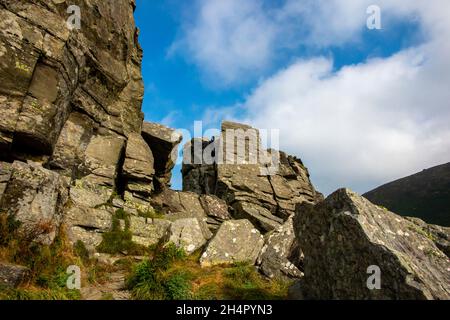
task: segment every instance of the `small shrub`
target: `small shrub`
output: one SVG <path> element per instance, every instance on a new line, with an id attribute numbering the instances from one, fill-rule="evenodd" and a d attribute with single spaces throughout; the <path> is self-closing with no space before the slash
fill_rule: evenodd
<path id="1" fill-rule="evenodd" d="M 131 255 L 146 255 L 147 250 L 144 246 L 137 244 L 132 241 L 132 234 L 130 230 L 130 223 L 129 214 L 122 209 L 118 209 L 113 216 L 111 229 L 109 232 L 105 232 L 102 236 L 102 241 L 96 249 L 100 252 L 111 254 L 124 253 Z M 125 223 L 123 231 L 120 222 L 122 219 Z"/>
<path id="2" fill-rule="evenodd" d="M 77 256 L 84 262 L 82 263 L 88 263 L 89 261 L 89 252 L 85 245 L 83 241 L 79 240 L 74 244 L 74 251 Z"/>
<path id="3" fill-rule="evenodd" d="M 170 300 L 187 300 L 192 298 L 191 290 L 192 287 L 190 282 L 191 276 L 188 272 L 184 271 L 180 271 L 182 272 L 177 272 L 168 276 L 163 285 L 165 289 L 166 298 Z"/>
<path id="4" fill-rule="evenodd" d="M 181 273 L 182 272 L 170 273 L 167 272 L 174 262 L 184 259 L 186 256 L 183 250 L 178 248 L 173 243 L 166 246 L 156 246 L 152 258 L 139 263 L 134 269 L 127 281 L 127 286 L 132 292 L 134 298 L 141 300 L 183 299 L 190 297 L 190 284 L 189 277 L 187 272 Z"/>

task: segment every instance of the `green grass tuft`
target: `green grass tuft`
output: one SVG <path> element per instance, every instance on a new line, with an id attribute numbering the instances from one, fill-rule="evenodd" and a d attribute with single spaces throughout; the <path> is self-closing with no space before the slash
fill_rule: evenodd
<path id="1" fill-rule="evenodd" d="M 113 216 L 112 222 L 112 226 L 110 231 L 103 233 L 102 237 L 102 241 L 97 248 L 98 252 L 106 253 L 110 254 L 125 253 L 129 255 L 144 255 L 148 253 L 148 249 L 144 246 L 135 243 L 132 239 L 132 234 L 130 230 L 130 219 L 129 214 L 122 209 L 118 209 Z M 125 223 L 123 230 L 120 222 L 122 219 Z"/>

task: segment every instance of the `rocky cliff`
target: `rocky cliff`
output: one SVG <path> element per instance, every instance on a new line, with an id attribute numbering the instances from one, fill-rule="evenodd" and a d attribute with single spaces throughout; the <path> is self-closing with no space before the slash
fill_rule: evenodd
<path id="1" fill-rule="evenodd" d="M 64 233 L 72 247 L 82 249 L 83 257 L 108 263 L 124 257 L 138 259 L 153 248 L 171 243 L 196 259 L 196 263 L 203 268 L 244 263 L 254 264 L 267 279 L 301 279 L 301 289 L 293 288 L 294 295 L 309 298 L 449 298 L 448 253 L 449 229 L 429 225 L 418 219 L 406 220 L 376 206 L 348 191 L 340 191 L 326 199 L 312 185 L 307 168 L 300 159 L 280 151 L 266 150 L 262 147 L 259 130 L 243 124 L 224 122 L 219 136 L 212 139 L 196 138 L 184 146 L 183 173 L 183 191 L 170 190 L 171 172 L 175 166 L 177 150 L 182 138 L 175 130 L 155 123 L 144 122 L 141 107 L 143 96 L 141 69 L 142 55 L 133 16 L 135 5 L 133 0 L 73 0 L 70 4 L 80 7 L 82 28 L 68 28 L 68 4 L 65 0 L 0 0 L 0 260 L 4 260 L 6 247 L 17 248 L 16 232 L 34 244 L 53 245 Z M 0 286 L 17 287 L 33 270 L 12 264 L 19 255 L 14 250 L 11 261 L 0 261 Z M 363 272 L 369 263 L 378 265 L 386 275 L 386 291 L 367 292 Z M 114 278 L 123 279 L 123 274 L 114 274 Z"/>
<path id="2" fill-rule="evenodd" d="M 81 29 L 69 28 L 67 22 L 70 17 L 67 1 L 2 1 L 0 5 L 1 24 L 0 103 L 0 130 L 1 210 L 23 222 L 24 226 L 51 223 L 53 230 L 48 240 L 52 240 L 62 222 L 67 223 L 72 240 L 82 239 L 93 245 L 98 244 L 101 231 L 109 229 L 112 215 L 98 206 L 111 202 L 132 206 L 132 210 L 148 210 L 149 197 L 154 190 L 167 188 L 174 163 L 169 161 L 171 152 L 182 139 L 171 130 L 154 123 L 144 123 L 141 108 L 144 90 L 141 72 L 142 51 L 139 45 L 133 14 L 135 1 L 72 1 L 80 10 Z"/>

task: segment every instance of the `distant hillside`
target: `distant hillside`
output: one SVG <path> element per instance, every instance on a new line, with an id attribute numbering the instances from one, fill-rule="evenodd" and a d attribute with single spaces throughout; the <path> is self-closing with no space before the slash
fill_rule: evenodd
<path id="1" fill-rule="evenodd" d="M 449 163 L 423 170 L 422 172 L 400 179 L 377 188 L 363 195 L 372 202 L 385 207 L 392 211 L 404 216 L 409 216 L 421 218 L 428 223 L 446 226 L 450 226 L 450 163 Z"/>

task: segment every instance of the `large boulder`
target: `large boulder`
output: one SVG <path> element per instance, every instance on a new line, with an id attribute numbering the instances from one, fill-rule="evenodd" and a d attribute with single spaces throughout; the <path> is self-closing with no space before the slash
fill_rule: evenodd
<path id="1" fill-rule="evenodd" d="M 144 122 L 142 128 L 142 135 L 144 139 L 150 147 L 154 155 L 155 181 L 155 186 L 157 190 L 161 190 L 170 184 L 171 172 L 174 167 L 175 166 L 178 154 L 178 146 L 182 140 L 182 135 L 172 129 L 157 123 Z"/>
<path id="2" fill-rule="evenodd" d="M 416 224 L 371 203 L 364 198 L 345 188 L 337 191 L 315 206 L 303 204 L 298 206 L 294 222 L 295 231 L 304 254 L 304 276 L 300 285 L 303 297 L 310 299 L 450 299 L 450 278 L 449 259 L 424 232 L 419 231 Z"/>
<path id="3" fill-rule="evenodd" d="M 202 267 L 206 267 L 224 264 L 243 263 L 247 262 L 253 264 L 256 262 L 258 255 L 264 244 L 264 239 L 260 232 L 247 220 L 243 219 L 241 220 L 231 220 L 223 223 L 214 237 L 207 246 L 200 259 L 200 263 Z"/>
<path id="4" fill-rule="evenodd" d="M 22 223 L 22 228 L 27 228 L 35 230 L 38 228 L 49 231 L 37 240 L 47 243 L 52 242 L 56 235 L 63 218 L 63 210 L 68 198 L 68 180 L 56 173 L 42 167 L 41 165 L 33 163 L 25 163 L 17 161 L 11 165 L 11 175 L 0 201 L 0 211 L 12 216 Z"/>
<path id="5" fill-rule="evenodd" d="M 217 230 L 223 222 L 232 219 L 232 218 L 228 210 L 228 207 L 225 201 L 215 196 L 209 195 L 201 195 L 199 198 L 202 206 L 204 210 L 207 217 L 207 223 L 210 229 L 213 231 Z"/>
<path id="6" fill-rule="evenodd" d="M 303 202 L 309 202 L 314 203 L 321 199 L 321 194 L 316 192 L 310 180 L 308 171 L 300 160 L 284 153 L 271 150 L 265 150 L 261 147 L 260 134 L 259 130 L 243 124 L 228 122 L 223 122 L 220 136 L 210 140 L 202 138 L 196 138 L 185 145 L 182 171 L 183 179 L 183 191 L 190 191 L 200 194 L 213 194 L 226 201 L 227 205 L 233 209 L 235 218 L 249 219 L 260 231 L 267 232 L 276 229 L 282 225 L 286 219 L 294 213 L 296 203 Z"/>

